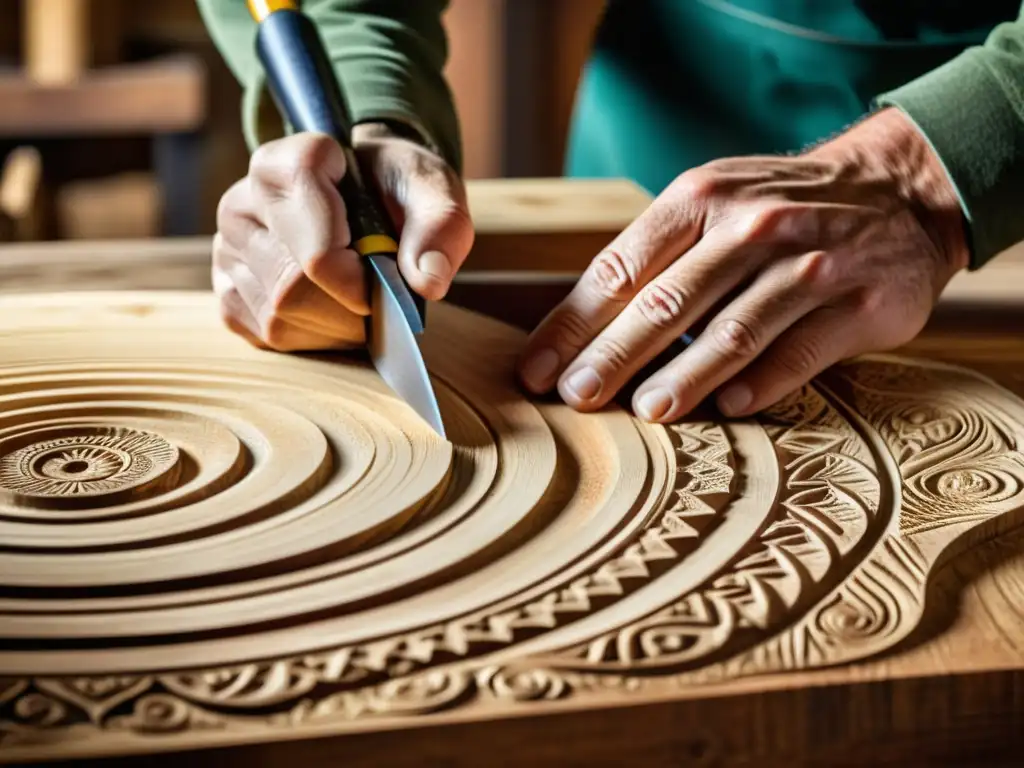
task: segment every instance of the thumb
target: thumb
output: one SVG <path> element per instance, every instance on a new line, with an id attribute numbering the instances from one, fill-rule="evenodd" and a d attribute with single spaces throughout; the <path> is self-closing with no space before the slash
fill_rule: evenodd
<path id="1" fill-rule="evenodd" d="M 460 178 L 441 158 L 425 149 L 410 149 L 415 157 L 405 157 L 391 175 L 394 182 L 390 191 L 400 232 L 398 260 L 400 270 L 412 289 L 428 300 L 439 300 L 447 293 L 454 277 L 468 256 L 474 240 L 474 230 L 468 207 L 465 188 Z"/>

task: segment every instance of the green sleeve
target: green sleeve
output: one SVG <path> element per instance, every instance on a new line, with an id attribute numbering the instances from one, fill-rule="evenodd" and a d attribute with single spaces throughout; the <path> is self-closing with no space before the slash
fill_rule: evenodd
<path id="1" fill-rule="evenodd" d="M 1010 246 L 1024 239 L 1024 6 L 1017 20 L 996 27 L 982 46 L 972 47 L 941 67 L 878 99 L 879 105 L 899 107 L 915 123 L 936 151 L 957 191 L 970 229 L 971 269 L 976 269 Z"/>
<path id="2" fill-rule="evenodd" d="M 447 39 L 441 20 L 450 0 L 304 0 L 302 10 L 316 23 L 339 79 L 343 84 L 355 123 L 386 120 L 402 122 L 416 131 L 456 169 L 461 171 L 461 141 L 452 96 L 442 71 L 447 57 Z M 214 42 L 243 88 L 243 128 L 250 151 L 267 140 L 280 137 L 285 131 L 265 89 L 265 77 L 255 52 L 256 25 L 249 15 L 244 0 L 197 0 L 199 9 Z"/>

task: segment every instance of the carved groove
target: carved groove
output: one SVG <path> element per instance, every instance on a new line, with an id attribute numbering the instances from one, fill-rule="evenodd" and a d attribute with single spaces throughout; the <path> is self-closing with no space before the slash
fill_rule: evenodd
<path id="1" fill-rule="evenodd" d="M 556 701 L 671 691 L 680 686 L 843 663 L 886 651 L 920 623 L 928 579 L 946 548 L 977 524 L 1018 511 L 1024 500 L 1024 402 L 970 371 L 885 357 L 852 361 L 753 420 L 732 424 L 692 421 L 667 428 L 644 424 L 615 409 L 585 417 L 559 405 L 526 402 L 514 386 L 513 369 L 522 334 L 445 306 L 437 307 L 424 345 L 452 442 L 441 441 L 362 363 L 350 358 L 288 356 L 256 351 L 221 329 L 209 298 L 168 295 L 115 297 L 18 299 L 0 343 L 0 758 L 76 754 L 77 746 L 102 744 L 113 752 L 155 739 L 184 746 L 196 733 L 234 738 L 258 728 L 288 735 L 310 727 L 486 707 L 491 713 Z M 20 362 L 25 337 L 33 334 L 31 362 Z M 78 332 L 81 312 L 90 317 L 89 333 Z M 127 320 L 123 305 L 148 307 Z"/>

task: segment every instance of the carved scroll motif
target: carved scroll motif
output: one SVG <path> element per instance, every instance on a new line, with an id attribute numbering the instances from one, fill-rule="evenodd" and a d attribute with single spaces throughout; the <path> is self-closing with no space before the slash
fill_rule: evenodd
<path id="1" fill-rule="evenodd" d="M 991 383 L 968 371 L 932 366 L 911 368 L 882 358 L 863 362 L 858 367 L 844 370 L 843 378 L 852 385 L 852 404 L 878 430 L 898 464 L 903 483 L 900 516 L 900 532 L 908 536 L 943 526 L 979 521 L 1024 504 L 1024 454 L 1020 449 L 1022 432 L 1018 409 L 1009 409 Z"/>
<path id="2" fill-rule="evenodd" d="M 427 431 L 365 365 L 258 352 L 219 330 L 217 318 L 195 319 L 208 299 L 97 297 L 62 315 L 59 305 L 27 303 L 20 335 L 43 329 L 30 362 L 18 365 L 18 334 L 1 335 L 0 422 L 0 758 L 113 738 L 171 743 L 192 733 L 229 734 L 376 719 L 415 716 L 484 705 L 498 712 L 541 702 L 673 690 L 674 686 L 847 662 L 890 649 L 921 621 L 928 576 L 950 544 L 971 528 L 1022 507 L 1024 402 L 970 371 L 893 358 L 867 358 L 839 368 L 752 421 L 651 426 L 614 410 L 585 417 L 560 406 L 525 402 L 512 383 L 518 333 L 476 317 L 469 336 L 463 312 L 437 307 L 426 351 L 451 431 L 450 444 Z M 64 324 L 81 312 L 96 313 L 86 336 Z M 124 301 L 152 306 L 125 325 Z M 160 354 L 140 357 L 133 333 Z"/>
<path id="3" fill-rule="evenodd" d="M 848 578 L 840 582 L 831 594 L 792 627 L 712 670 L 699 671 L 691 680 L 800 669 L 857 660 L 892 647 L 918 625 L 925 607 L 925 591 L 930 572 L 958 536 L 943 536 L 944 531 L 967 527 L 1024 508 L 1024 456 L 1019 449 L 1024 438 L 1024 403 L 977 374 L 964 369 L 876 355 L 842 367 L 829 380 L 882 438 L 900 477 L 894 513 L 886 534 Z"/>

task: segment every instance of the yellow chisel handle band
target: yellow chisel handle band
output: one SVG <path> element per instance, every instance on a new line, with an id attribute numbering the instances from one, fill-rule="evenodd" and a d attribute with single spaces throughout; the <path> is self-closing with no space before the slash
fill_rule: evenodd
<path id="1" fill-rule="evenodd" d="M 353 247 L 360 255 L 365 256 L 372 254 L 391 253 L 397 253 L 398 246 L 394 239 L 386 235 L 375 234 L 365 236 L 354 243 Z"/>
<path id="2" fill-rule="evenodd" d="M 247 4 L 251 15 L 257 22 L 261 22 L 272 13 L 281 10 L 299 11 L 299 2 L 296 0 L 247 0 Z"/>

